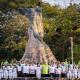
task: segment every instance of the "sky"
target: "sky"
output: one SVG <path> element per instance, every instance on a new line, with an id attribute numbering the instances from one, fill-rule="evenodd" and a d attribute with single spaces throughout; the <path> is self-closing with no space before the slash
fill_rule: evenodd
<path id="1" fill-rule="evenodd" d="M 80 2 L 80 0 L 42 0 L 43 2 L 47 2 L 51 4 L 51 5 L 58 4 L 62 6 L 60 7 L 67 7 L 68 6 L 70 2 L 79 4 Z"/>

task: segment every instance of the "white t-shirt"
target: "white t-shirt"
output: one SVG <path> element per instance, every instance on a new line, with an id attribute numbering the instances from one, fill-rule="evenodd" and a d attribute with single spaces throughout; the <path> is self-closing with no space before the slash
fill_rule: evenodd
<path id="1" fill-rule="evenodd" d="M 22 71 L 22 66 L 17 65 L 19 66 L 17 66 L 17 71 Z"/>
<path id="2" fill-rule="evenodd" d="M 41 71 L 42 67 L 40 66 L 39 68 L 37 65 L 36 70 L 36 77 L 40 79 L 41 77 Z"/>
<path id="3" fill-rule="evenodd" d="M 36 70 L 36 67 L 34 65 L 32 66 L 33 65 L 29 66 L 29 73 L 31 74 L 35 74 Z"/>
<path id="4" fill-rule="evenodd" d="M 77 74 L 78 70 L 77 68 L 73 68 L 72 73 L 73 78 L 77 78 Z"/>
<path id="5" fill-rule="evenodd" d="M 40 66 L 38 67 L 37 65 L 36 70 L 36 74 L 41 74 L 41 72 L 42 66 Z"/>
<path id="6" fill-rule="evenodd" d="M 80 69 L 78 69 L 78 77 L 80 80 Z"/>
<path id="7" fill-rule="evenodd" d="M 55 68 L 56 75 L 57 74 L 61 74 L 61 68 L 59 67 L 57 68 Z"/>
<path id="8" fill-rule="evenodd" d="M 73 70 L 73 74 L 76 75 L 77 75 L 78 69 L 76 68 L 77 69 L 74 68 Z"/>
<path id="9" fill-rule="evenodd" d="M 13 78 L 17 78 L 17 68 L 13 68 L 13 76 L 12 74 Z"/>
<path id="10" fill-rule="evenodd" d="M 73 73 L 71 68 L 68 68 L 67 73 L 67 78 L 72 78 Z"/>
<path id="11" fill-rule="evenodd" d="M 3 78 L 3 70 L 4 69 L 0 68 L 0 79 Z"/>
<path id="12" fill-rule="evenodd" d="M 49 71 L 49 73 L 55 73 L 55 66 L 50 66 Z"/>
<path id="13" fill-rule="evenodd" d="M 8 78 L 8 71 L 7 67 L 4 67 L 3 69 L 4 71 L 3 76 L 4 74 L 4 78 Z"/>
<path id="14" fill-rule="evenodd" d="M 24 65 L 23 68 L 22 72 L 24 73 L 28 73 L 29 75 L 29 66 L 28 65 Z"/>
<path id="15" fill-rule="evenodd" d="M 66 66 L 61 66 L 61 73 L 66 73 L 66 68 L 67 70 Z"/>
<path id="16" fill-rule="evenodd" d="M 8 72 L 11 73 L 13 72 L 13 67 L 9 67 L 11 68 L 8 68 Z"/>
<path id="17" fill-rule="evenodd" d="M 8 70 L 9 79 L 10 78 L 12 78 L 13 71 L 13 67 L 10 67 Z"/>

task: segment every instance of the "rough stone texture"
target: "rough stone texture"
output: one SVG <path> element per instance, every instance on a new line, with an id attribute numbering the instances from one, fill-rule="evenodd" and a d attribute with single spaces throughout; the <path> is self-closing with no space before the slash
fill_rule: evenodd
<path id="1" fill-rule="evenodd" d="M 43 26 L 42 17 L 41 8 L 37 6 L 36 8 L 30 8 L 28 13 L 29 23 L 30 21 L 29 25 L 30 23 L 28 30 L 28 37 L 29 35 L 28 40 L 28 44 L 26 45 L 25 52 L 21 60 L 20 61 L 32 62 L 36 63 L 41 62 L 39 63 L 48 62 L 57 61 L 55 57 L 48 46 L 43 40 L 44 34 Z"/>

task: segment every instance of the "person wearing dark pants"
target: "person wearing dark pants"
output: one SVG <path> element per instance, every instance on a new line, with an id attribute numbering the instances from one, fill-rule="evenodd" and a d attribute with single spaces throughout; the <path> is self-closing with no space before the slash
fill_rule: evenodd
<path id="1" fill-rule="evenodd" d="M 25 64 L 22 68 L 23 77 L 29 77 L 29 65 L 27 64 Z"/>
<path id="2" fill-rule="evenodd" d="M 22 67 L 20 63 L 17 65 L 17 73 L 18 77 L 22 77 L 23 73 L 22 75 Z"/>
<path id="3" fill-rule="evenodd" d="M 49 65 L 47 63 L 43 63 L 45 64 L 42 64 L 42 72 L 41 77 L 45 77 L 46 79 L 47 80 L 48 77 L 50 77 L 49 72 Z"/>

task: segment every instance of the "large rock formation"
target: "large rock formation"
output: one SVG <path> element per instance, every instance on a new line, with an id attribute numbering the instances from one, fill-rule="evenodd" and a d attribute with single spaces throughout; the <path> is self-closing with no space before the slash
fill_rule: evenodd
<path id="1" fill-rule="evenodd" d="M 37 6 L 36 8 L 30 8 L 28 14 L 29 20 L 30 24 L 29 22 L 28 33 L 28 44 L 26 45 L 25 52 L 21 60 L 20 61 L 32 62 L 36 63 L 40 62 L 41 63 L 46 62 L 57 61 L 55 57 L 48 46 L 43 40 L 44 34 L 43 26 L 42 17 L 41 8 Z"/>

